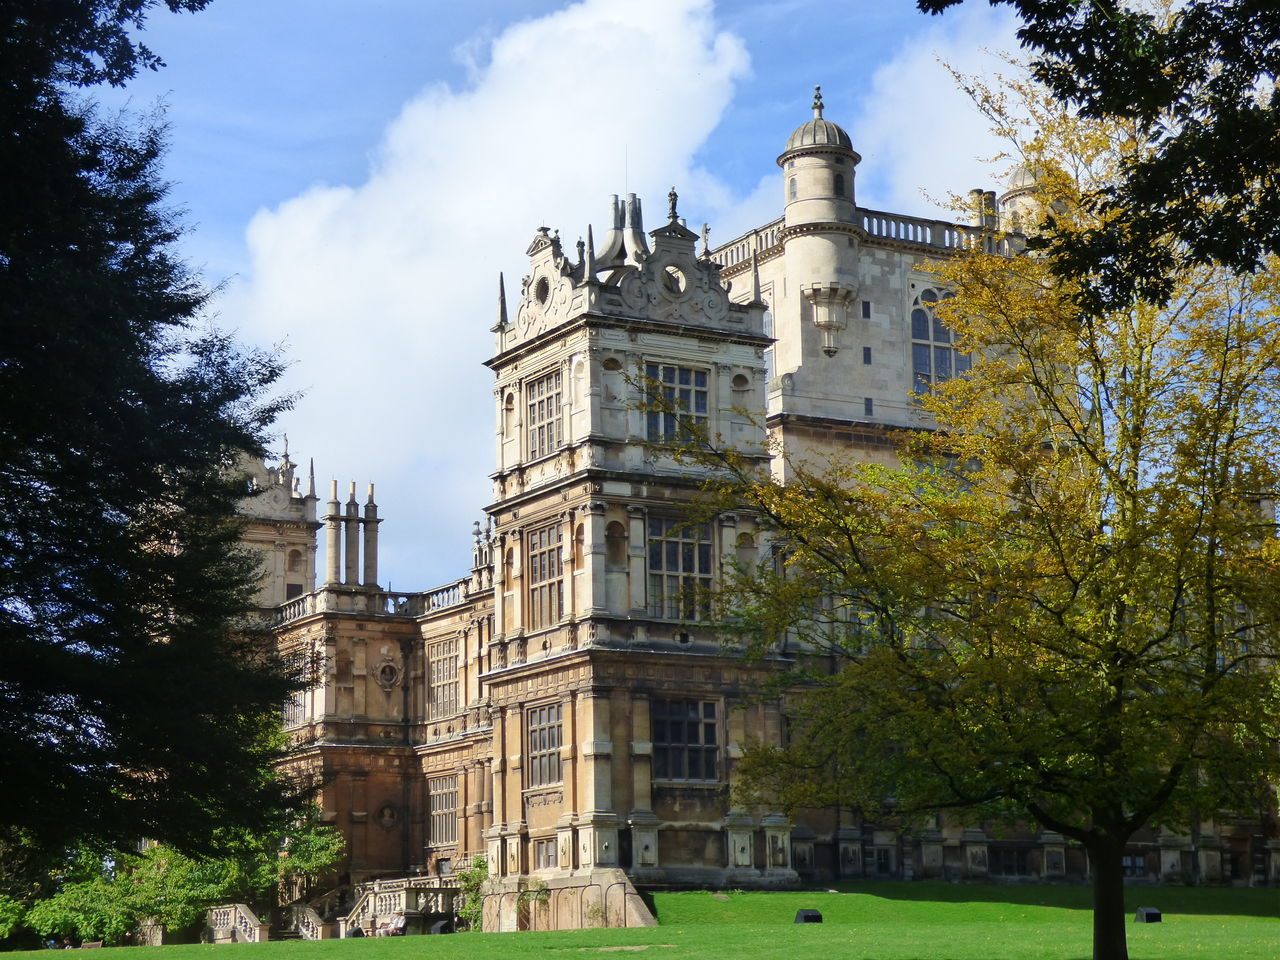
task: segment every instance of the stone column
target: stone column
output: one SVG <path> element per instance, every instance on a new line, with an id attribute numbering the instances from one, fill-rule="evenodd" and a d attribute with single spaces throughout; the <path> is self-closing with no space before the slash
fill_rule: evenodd
<path id="1" fill-rule="evenodd" d="M 631 606 L 632 611 L 645 611 L 647 607 L 647 538 L 645 509 L 637 505 L 628 505 L 629 534 L 628 538 L 630 574 Z"/>
<path id="2" fill-rule="evenodd" d="M 513 555 L 509 604 L 509 628 L 506 632 L 508 641 L 512 633 L 523 633 L 527 622 L 524 613 L 523 575 L 523 564 L 526 545 L 525 529 L 518 528 L 509 532 L 508 546 L 513 548 Z M 508 652 L 508 664 L 512 661 Z"/>
<path id="3" fill-rule="evenodd" d="M 482 818 L 481 822 L 482 830 L 488 830 L 494 823 L 493 810 L 493 788 L 492 757 L 481 761 L 479 767 L 479 772 L 481 791 L 481 808 Z"/>
<path id="4" fill-rule="evenodd" d="M 732 573 L 737 555 L 737 517 L 732 514 L 723 514 L 719 519 L 719 528 L 720 540 L 719 551 L 720 583 L 724 582 L 728 575 Z"/>
<path id="5" fill-rule="evenodd" d="M 503 533 L 495 535 L 494 542 L 495 555 L 494 560 L 494 589 L 493 594 L 495 631 L 505 636 L 507 629 L 507 623 L 505 607 L 505 592 L 507 588 L 506 577 L 506 553 L 508 542 L 507 534 Z"/>
<path id="6" fill-rule="evenodd" d="M 323 691 L 323 714 L 315 719 L 321 719 L 335 715 L 338 711 L 337 694 L 337 647 L 338 639 L 335 633 L 326 633 L 322 640 L 323 646 L 321 663 Z"/>
<path id="7" fill-rule="evenodd" d="M 583 558 L 585 569 L 582 586 L 581 609 L 588 614 L 607 613 L 606 562 L 606 503 L 599 501 L 591 501 L 586 508 Z"/>
<path id="8" fill-rule="evenodd" d="M 576 825 L 578 821 L 580 787 L 579 782 L 580 773 L 578 758 L 578 694 L 571 690 L 562 703 L 562 721 L 561 754 L 563 794 L 562 813 L 556 823 L 557 837 L 557 865 L 560 870 L 571 871 L 576 867 Z"/>
<path id="9" fill-rule="evenodd" d="M 352 662 L 353 697 L 353 713 L 356 717 L 367 715 L 367 687 L 369 682 L 367 656 L 367 637 L 363 635 L 355 635 L 350 639 Z"/>
<path id="10" fill-rule="evenodd" d="M 495 402 L 495 456 L 494 460 L 498 471 L 505 471 L 507 467 L 505 452 L 505 429 L 507 425 L 507 419 L 505 407 L 505 388 L 499 388 L 494 390 Z"/>
<path id="11" fill-rule="evenodd" d="M 459 808 L 458 850 L 459 854 L 476 850 L 479 833 L 479 797 L 480 787 L 477 772 L 477 760 L 466 760 L 461 765 L 459 776 Z"/>
<path id="12" fill-rule="evenodd" d="M 632 866 L 638 869 L 655 868 L 659 865 L 658 830 L 659 821 L 652 809 L 652 760 L 653 748 L 651 726 L 650 699 L 646 694 L 632 694 L 631 699 L 631 725 L 632 807 L 628 815 L 628 822 L 632 832 Z"/>
<path id="13" fill-rule="evenodd" d="M 579 863 L 583 868 L 617 866 L 618 819 L 613 807 L 612 784 L 612 728 L 609 694 L 604 690 L 592 690 L 582 697 L 584 739 L 581 745 L 583 772 L 582 814 L 579 818 L 578 841 Z"/>
<path id="14" fill-rule="evenodd" d="M 520 706 L 507 706 L 504 711 L 504 751 L 505 769 L 503 806 L 504 814 L 503 821 L 509 829 L 513 829 L 523 821 L 522 797 L 523 783 L 523 716 Z"/>
<path id="15" fill-rule="evenodd" d="M 506 867 L 508 875 L 522 874 L 528 870 L 524 860 L 524 840 L 527 830 L 524 818 L 523 795 L 523 747 L 524 735 L 523 712 L 519 706 L 508 706 L 505 711 L 505 755 L 507 774 L 505 781 L 504 812 L 506 855 Z"/>
<path id="16" fill-rule="evenodd" d="M 590 347 L 584 360 L 587 380 L 585 397 L 588 417 L 582 432 L 573 439 L 585 439 L 595 432 L 600 431 L 603 425 L 601 406 L 603 391 L 603 372 L 598 347 Z"/>
<path id="17" fill-rule="evenodd" d="M 500 708 L 493 710 L 493 757 L 491 761 L 491 782 L 489 796 L 492 807 L 492 825 L 496 828 L 504 828 L 507 817 L 505 782 L 506 758 L 507 753 L 505 711 Z"/>
<path id="18" fill-rule="evenodd" d="M 571 509 L 561 514 L 562 540 L 561 548 L 562 574 L 564 586 L 564 604 L 563 617 L 568 618 L 577 618 L 580 614 L 577 598 L 578 592 L 578 566 L 576 562 L 576 511 Z M 585 553 L 585 531 L 583 548 Z"/>
<path id="19" fill-rule="evenodd" d="M 740 780 L 737 770 L 737 761 L 742 757 L 744 750 L 743 745 L 746 740 L 747 711 L 758 712 L 761 706 L 746 706 L 736 709 L 730 701 L 726 698 L 724 719 L 725 737 L 725 765 L 724 778 L 729 786 L 729 794 L 731 798 L 737 796 Z M 741 812 L 735 809 L 730 811 L 730 817 Z"/>

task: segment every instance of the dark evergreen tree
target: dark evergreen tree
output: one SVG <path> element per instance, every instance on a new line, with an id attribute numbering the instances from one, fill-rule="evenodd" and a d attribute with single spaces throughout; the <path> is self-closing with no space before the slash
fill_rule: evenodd
<path id="1" fill-rule="evenodd" d="M 0 3 L 0 371 L 0 825 L 0 849 L 49 849 L 89 840 L 121 845 L 145 836 L 192 850 L 207 849 L 216 827 L 276 824 L 293 791 L 272 773 L 280 748 L 273 718 L 297 681 L 297 670 L 277 660 L 248 620 L 256 570 L 239 548 L 234 506 L 245 491 L 233 468 L 243 454 L 260 452 L 265 429 L 283 405 L 267 393 L 280 371 L 275 357 L 239 350 L 228 337 L 199 326 L 209 293 L 177 257 L 178 226 L 156 168 L 164 145 L 162 127 L 102 120 L 85 100 L 84 86 L 120 82 L 160 61 L 128 35 L 154 4 L 149 0 L 5 0 Z M 198 10 L 206 0 L 168 0 L 169 9 Z"/>

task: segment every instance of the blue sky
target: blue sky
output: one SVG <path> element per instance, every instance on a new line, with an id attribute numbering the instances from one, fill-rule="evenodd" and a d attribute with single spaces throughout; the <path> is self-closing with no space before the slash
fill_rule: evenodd
<path id="1" fill-rule="evenodd" d="M 494 420 L 491 374 L 481 365 L 491 352 L 498 272 L 518 292 L 527 241 L 544 221 L 572 243 L 603 216 L 609 193 L 638 192 L 653 220 L 674 183 L 690 226 L 711 223 L 713 244 L 780 215 L 781 189 L 774 160 L 792 129 L 808 118 L 813 84 L 822 84 L 827 116 L 847 127 L 862 157 L 856 187 L 859 205 L 920 215 L 945 216 L 929 202 L 979 186 L 996 189 L 1008 164 L 985 162 L 1000 150 L 938 60 L 972 73 L 993 70 L 991 51 L 1013 49 L 1013 21 L 974 0 L 942 18 L 923 17 L 909 0 L 720 0 L 588 0 L 573 4 L 514 0 L 217 0 L 200 15 L 152 14 L 143 38 L 169 65 L 102 99 L 144 112 L 163 102 L 172 140 L 164 170 L 190 227 L 183 252 L 222 291 L 214 308 L 217 323 L 253 345 L 281 345 L 292 363 L 284 388 L 303 392 L 296 408 L 278 424 L 296 459 L 314 458 L 320 484 L 375 481 L 382 510 L 382 582 L 397 590 L 427 589 L 464 575 L 469 562 L 469 529 L 490 497 Z"/>

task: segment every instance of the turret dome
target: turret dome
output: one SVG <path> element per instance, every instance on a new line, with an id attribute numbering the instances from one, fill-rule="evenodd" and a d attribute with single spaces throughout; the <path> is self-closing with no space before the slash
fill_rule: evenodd
<path id="1" fill-rule="evenodd" d="M 795 152 L 813 148 L 830 147 L 853 153 L 851 138 L 845 130 L 837 124 L 823 118 L 823 105 L 820 87 L 815 87 L 815 94 L 813 104 L 813 119 L 799 126 L 789 137 L 781 159 Z"/>

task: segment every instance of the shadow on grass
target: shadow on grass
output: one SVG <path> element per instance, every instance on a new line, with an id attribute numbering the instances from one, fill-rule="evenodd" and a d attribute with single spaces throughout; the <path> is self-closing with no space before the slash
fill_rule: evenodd
<path id="1" fill-rule="evenodd" d="M 636 890 L 644 905 L 651 915 L 656 919 L 658 918 L 658 909 L 655 903 L 652 890 L 641 888 Z"/>
<path id="2" fill-rule="evenodd" d="M 1092 888 L 1086 885 L 1054 886 L 952 883 L 936 881 L 911 882 L 843 882 L 831 887 L 843 893 L 857 893 L 898 901 L 926 901 L 952 903 L 1002 903 L 1086 910 L 1092 909 Z M 1138 906 L 1154 907 L 1167 914 L 1244 916 L 1280 919 L 1280 888 L 1252 888 L 1149 886 L 1126 886 L 1126 910 L 1135 911 Z"/>

